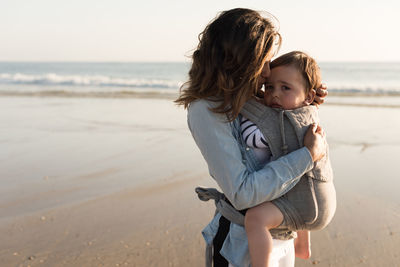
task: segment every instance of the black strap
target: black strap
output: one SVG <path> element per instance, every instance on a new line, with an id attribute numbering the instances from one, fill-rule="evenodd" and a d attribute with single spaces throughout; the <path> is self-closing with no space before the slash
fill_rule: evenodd
<path id="1" fill-rule="evenodd" d="M 219 222 L 219 227 L 216 235 L 213 241 L 213 266 L 216 267 L 228 267 L 229 265 L 228 261 L 220 254 L 220 251 L 224 242 L 229 231 L 230 225 L 230 221 L 225 218 L 225 217 L 221 216 Z"/>
<path id="2" fill-rule="evenodd" d="M 225 217 L 221 216 L 219 222 L 219 227 L 216 235 L 213 241 L 213 261 L 214 267 L 228 267 L 229 265 L 228 261 L 220 254 L 220 251 L 227 236 L 229 231 L 230 225 L 231 222 L 227 219 Z M 241 210 L 238 212 L 241 212 L 244 216 L 247 210 L 246 208 L 245 210 Z M 224 198 L 226 202 L 232 205 L 227 198 Z"/>

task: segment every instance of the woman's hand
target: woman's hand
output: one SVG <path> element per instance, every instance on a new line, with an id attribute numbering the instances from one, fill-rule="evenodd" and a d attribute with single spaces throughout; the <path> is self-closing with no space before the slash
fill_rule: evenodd
<path id="1" fill-rule="evenodd" d="M 323 103 L 324 103 L 325 99 L 326 96 L 328 95 L 327 86 L 326 84 L 321 84 L 321 86 L 314 91 L 316 91 L 316 95 L 315 95 L 313 104 L 318 106 L 319 105 Z"/>
<path id="2" fill-rule="evenodd" d="M 326 149 L 326 145 L 325 134 L 322 128 L 318 125 L 314 123 L 308 129 L 304 138 L 304 145 L 309 151 L 312 157 L 313 162 L 320 160 L 325 155 Z"/>

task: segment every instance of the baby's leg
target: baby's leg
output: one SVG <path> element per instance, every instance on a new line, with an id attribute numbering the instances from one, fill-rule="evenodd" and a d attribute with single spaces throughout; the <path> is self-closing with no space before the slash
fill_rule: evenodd
<path id="1" fill-rule="evenodd" d="M 269 266 L 270 255 L 272 250 L 272 237 L 269 230 L 278 226 L 282 223 L 283 219 L 283 215 L 280 211 L 275 205 L 270 202 L 265 202 L 250 209 L 246 212 L 245 219 L 245 227 L 248 239 L 251 262 L 253 267 L 262 267 Z"/>
<path id="2" fill-rule="evenodd" d="M 311 257 L 311 251 L 310 236 L 310 232 L 306 230 L 299 230 L 297 233 L 298 237 L 295 240 L 295 256 L 303 259 L 307 259 Z"/>

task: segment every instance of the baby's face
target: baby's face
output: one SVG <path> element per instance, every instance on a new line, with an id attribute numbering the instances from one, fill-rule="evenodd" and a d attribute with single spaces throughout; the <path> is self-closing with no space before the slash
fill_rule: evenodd
<path id="1" fill-rule="evenodd" d="M 265 85 L 265 89 L 264 100 L 266 105 L 274 108 L 289 109 L 293 109 L 308 105 L 308 103 L 306 100 L 306 93 L 305 82 L 299 71 L 293 66 L 289 65 L 285 65 L 271 69 L 271 72 Z"/>

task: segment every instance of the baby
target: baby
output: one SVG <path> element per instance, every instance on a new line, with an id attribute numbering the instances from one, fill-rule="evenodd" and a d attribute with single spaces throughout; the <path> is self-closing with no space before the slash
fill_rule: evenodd
<path id="1" fill-rule="evenodd" d="M 293 51 L 277 58 L 271 64 L 271 73 L 265 86 L 264 103 L 261 104 L 253 100 L 246 104 L 242 112 L 243 117 L 241 121 L 242 133 L 243 138 L 247 145 L 254 148 L 255 156 L 264 164 L 295 149 L 294 144 L 300 146 L 302 142 L 301 130 L 306 128 L 318 118 L 315 106 L 310 106 L 313 102 L 316 88 L 320 86 L 321 81 L 319 68 L 315 60 L 303 52 Z M 268 266 L 272 245 L 272 237 L 269 230 L 277 227 L 298 231 L 298 236 L 295 242 L 295 253 L 297 257 L 308 259 L 311 255 L 310 244 L 310 235 L 308 230 L 322 229 L 331 221 L 336 208 L 335 192 L 332 181 L 332 172 L 327 154 L 321 163 L 317 163 L 312 171 L 302 177 L 297 185 L 285 195 L 270 202 L 265 202 L 246 211 L 245 219 L 245 227 L 248 239 L 250 256 L 253 267 Z M 263 116 L 268 115 L 263 121 L 253 113 L 255 105 L 262 111 Z M 285 124 L 287 129 L 286 133 L 291 130 L 296 140 L 285 140 Z M 284 143 L 279 143 L 279 151 L 277 152 L 275 141 L 281 135 Z"/>

